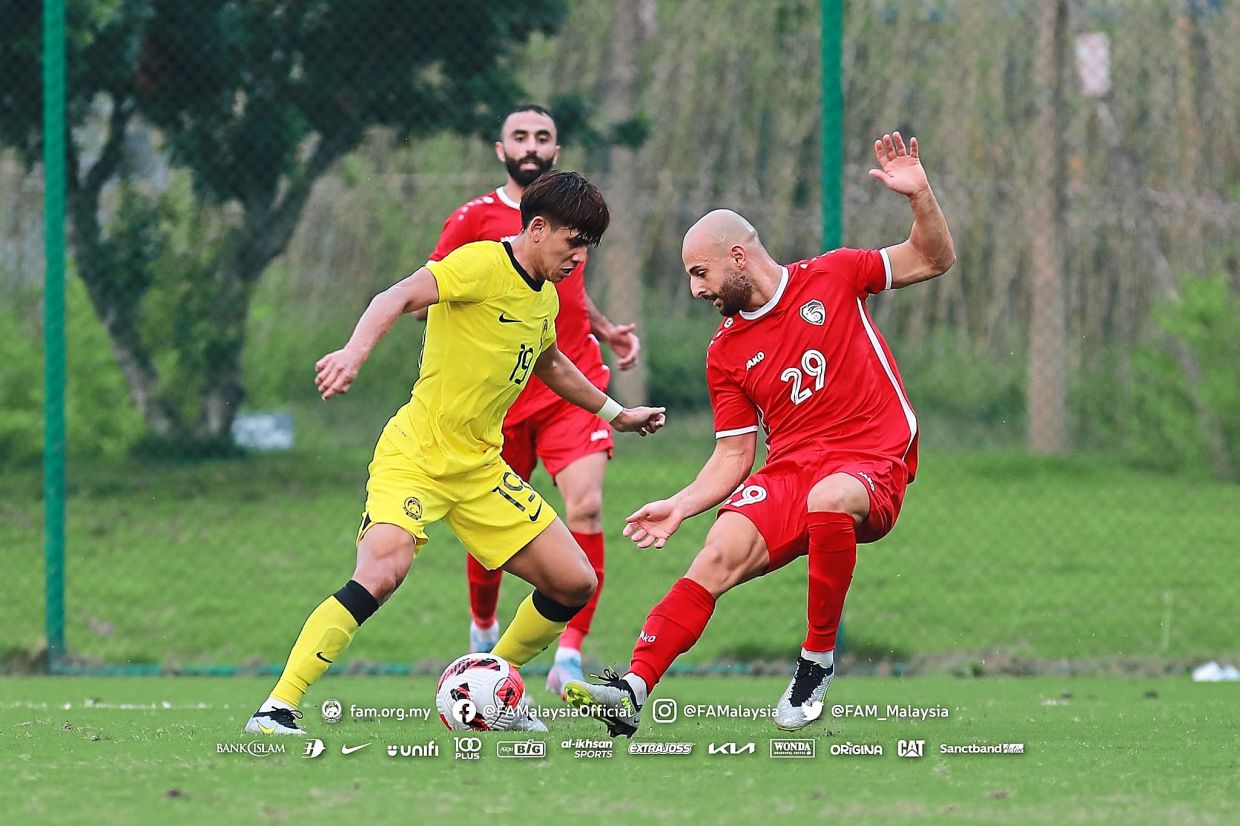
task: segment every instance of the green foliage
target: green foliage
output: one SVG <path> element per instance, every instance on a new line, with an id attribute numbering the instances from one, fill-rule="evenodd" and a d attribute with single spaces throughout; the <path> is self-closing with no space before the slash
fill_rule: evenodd
<path id="1" fill-rule="evenodd" d="M 1176 300 L 1164 300 L 1155 309 L 1154 318 L 1164 338 L 1141 345 L 1133 355 L 1134 403 L 1130 441 L 1132 458 L 1145 465 L 1162 469 L 1187 468 L 1209 470 L 1209 443 L 1198 417 L 1188 382 L 1166 343 L 1166 337 L 1178 338 L 1189 350 L 1201 370 L 1201 381 L 1197 391 L 1206 407 L 1221 425 L 1232 467 L 1240 465 L 1240 384 L 1237 380 L 1237 366 L 1240 362 L 1240 297 L 1222 274 L 1210 277 L 1186 279 L 1182 295 Z"/>
<path id="2" fill-rule="evenodd" d="M 112 356 L 105 331 L 92 312 L 81 281 L 71 277 L 66 284 L 66 336 L 67 340 L 66 435 L 70 458 L 92 458 L 121 455 L 141 434 L 141 420 L 129 402 L 123 377 Z M 32 464 L 42 456 L 44 387 L 41 329 L 26 323 L 6 307 L 0 309 L 0 456 L 14 464 Z"/>

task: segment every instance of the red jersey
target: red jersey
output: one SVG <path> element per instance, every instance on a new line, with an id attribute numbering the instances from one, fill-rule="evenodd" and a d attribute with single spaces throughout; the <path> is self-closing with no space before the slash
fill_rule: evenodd
<path id="1" fill-rule="evenodd" d="M 456 209 L 446 220 L 437 244 L 429 259 L 436 262 L 464 244 L 483 240 L 498 241 L 511 240 L 521 232 L 520 204 L 510 198 L 501 186 L 495 191 L 471 200 Z M 609 377 L 608 369 L 603 361 L 598 341 L 593 337 L 587 309 L 583 263 L 556 286 L 561 306 L 556 321 L 557 345 L 562 353 L 574 363 L 591 382 L 601 389 L 606 390 Z M 562 399 L 532 375 L 525 388 L 507 413 L 505 421 L 515 423 L 534 415 Z"/>
<path id="2" fill-rule="evenodd" d="M 916 471 L 917 421 L 889 348 L 867 313 L 866 298 L 891 286 L 891 273 L 885 250 L 840 249 L 784 267 L 781 282 L 770 302 L 754 312 L 743 312 L 724 320 L 707 349 L 707 375 L 718 438 L 766 429 L 769 450 L 768 463 L 798 448 L 818 449 L 902 460 L 907 464 L 910 482 Z"/>

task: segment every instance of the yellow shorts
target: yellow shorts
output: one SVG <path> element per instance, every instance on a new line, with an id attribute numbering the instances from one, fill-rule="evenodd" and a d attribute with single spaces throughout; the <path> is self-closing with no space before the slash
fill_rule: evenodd
<path id="1" fill-rule="evenodd" d="M 415 461 L 398 448 L 385 431 L 379 440 L 370 466 L 365 509 L 357 538 L 359 542 L 371 525 L 380 523 L 393 524 L 407 531 L 415 539 L 415 555 L 427 541 L 425 525 L 444 519 L 472 556 L 488 569 L 499 569 L 517 552 L 545 530 L 557 517 L 557 511 L 501 459 L 465 474 L 434 478 L 422 471 Z"/>

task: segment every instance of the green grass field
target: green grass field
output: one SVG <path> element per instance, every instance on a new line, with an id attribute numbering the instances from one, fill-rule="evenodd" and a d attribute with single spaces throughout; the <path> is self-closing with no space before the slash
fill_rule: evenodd
<path id="1" fill-rule="evenodd" d="M 1240 705 L 1237 685 L 1192 683 L 1185 679 L 1034 678 L 969 680 L 940 676 L 911 679 L 843 678 L 831 688 L 831 703 L 948 707 L 950 717 L 916 722 L 825 718 L 805 733 L 816 742 L 814 759 L 771 759 L 769 741 L 779 735 L 765 720 L 645 722 L 637 741 L 697 743 L 691 756 L 630 755 L 622 738 L 611 758 L 584 759 L 561 747 L 564 738 L 603 739 L 598 724 L 582 719 L 553 724 L 545 759 L 498 759 L 496 741 L 517 737 L 488 733 L 478 762 L 455 761 L 455 740 L 438 722 L 351 721 L 349 706 L 431 706 L 433 679 L 330 677 L 317 686 L 305 724 L 328 748 L 318 759 L 303 758 L 304 741 L 288 743 L 284 755 L 219 754 L 216 744 L 246 742 L 239 728 L 268 687 L 264 679 L 7 678 L 0 681 L 0 808 L 7 822 L 73 824 L 422 822 L 454 816 L 467 823 L 619 819 L 627 823 L 749 823 L 794 816 L 813 822 L 846 815 L 849 823 L 1228 823 L 1240 791 Z M 685 703 L 770 704 L 783 687 L 777 678 L 683 678 L 666 680 L 659 693 Z M 1025 754 L 940 754 L 940 744 L 1024 743 Z M 438 758 L 389 758 L 386 745 L 424 744 L 433 738 L 440 745 Z M 328 696 L 343 701 L 347 717 L 333 727 L 322 722 L 316 704 Z M 882 756 L 832 756 L 831 745 L 882 744 Z M 897 739 L 925 739 L 925 757 L 905 760 L 896 755 Z M 708 755 L 711 743 L 755 743 L 754 754 Z M 344 757 L 340 746 L 373 745 Z"/>
<path id="2" fill-rule="evenodd" d="M 896 530 L 879 544 L 863 547 L 846 615 L 849 646 L 854 653 L 896 659 L 940 654 L 980 658 L 988 653 L 1052 659 L 1187 661 L 1240 654 L 1240 640 L 1223 614 L 1240 574 L 1240 490 L 1197 477 L 1170 477 L 1126 469 L 1105 458 L 1038 459 L 997 452 L 940 454 L 928 449 Z M 328 417 L 305 416 L 300 450 L 291 454 L 189 464 L 71 464 L 68 509 L 67 623 L 70 651 L 84 662 L 150 663 L 167 666 L 280 662 L 308 611 L 349 576 L 369 454 L 366 443 L 317 451 Z M 708 424 L 699 418 L 680 417 L 655 439 L 622 438 L 607 486 L 608 579 L 587 656 L 594 661 L 623 662 L 645 614 L 687 566 L 711 522 L 708 514 L 690 521 L 664 551 L 638 550 L 620 536 L 624 516 L 649 499 L 670 494 L 691 479 L 712 447 Z M 446 529 L 437 526 L 402 590 L 366 627 L 349 652 L 351 662 L 445 663 L 463 650 L 468 619 L 462 549 Z M 803 634 L 804 562 L 729 593 L 688 663 L 733 658 L 787 661 Z M 42 562 L 40 478 L 36 471 L 13 471 L 0 476 L 0 546 L 13 550 L 12 586 L 0 609 L 9 663 L 26 661 L 42 646 Z M 503 591 L 501 618 L 508 616 L 529 587 L 512 579 Z M 540 470 L 534 482 L 555 501 L 554 490 Z M 337 417 L 358 412 L 332 408 Z"/>

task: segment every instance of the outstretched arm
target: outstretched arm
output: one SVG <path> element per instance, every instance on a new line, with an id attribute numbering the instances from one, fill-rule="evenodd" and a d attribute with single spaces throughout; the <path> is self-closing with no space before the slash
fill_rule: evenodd
<path id="1" fill-rule="evenodd" d="M 347 392 L 372 349 L 402 314 L 415 312 L 439 301 L 438 284 L 429 269 L 424 267 L 375 296 L 359 320 L 347 344 L 341 349 L 325 355 L 316 362 L 316 385 L 323 399 Z"/>
<path id="2" fill-rule="evenodd" d="M 869 170 L 870 176 L 882 181 L 888 188 L 907 197 L 913 212 L 914 220 L 909 238 L 901 244 L 886 249 L 892 273 L 892 288 L 899 288 L 931 279 L 945 273 L 956 261 L 954 246 L 946 220 L 930 187 L 925 171 L 920 162 L 917 139 L 911 137 L 907 150 L 899 131 L 875 141 L 874 150 L 880 168 Z"/>
<path id="3" fill-rule="evenodd" d="M 558 347 L 552 344 L 539 357 L 534 366 L 534 374 L 553 391 L 568 401 L 607 420 L 618 430 L 625 432 L 637 432 L 643 436 L 661 429 L 665 422 L 665 408 L 638 407 L 634 408 L 623 408 L 591 383 L 572 362 L 559 351 Z"/>
<path id="4" fill-rule="evenodd" d="M 649 503 L 628 517 L 624 533 L 640 547 L 647 548 L 653 545 L 661 549 L 684 520 L 703 512 L 722 503 L 751 472 L 756 454 L 757 434 L 751 433 L 717 439 L 715 450 L 692 483 L 668 499 Z"/>

